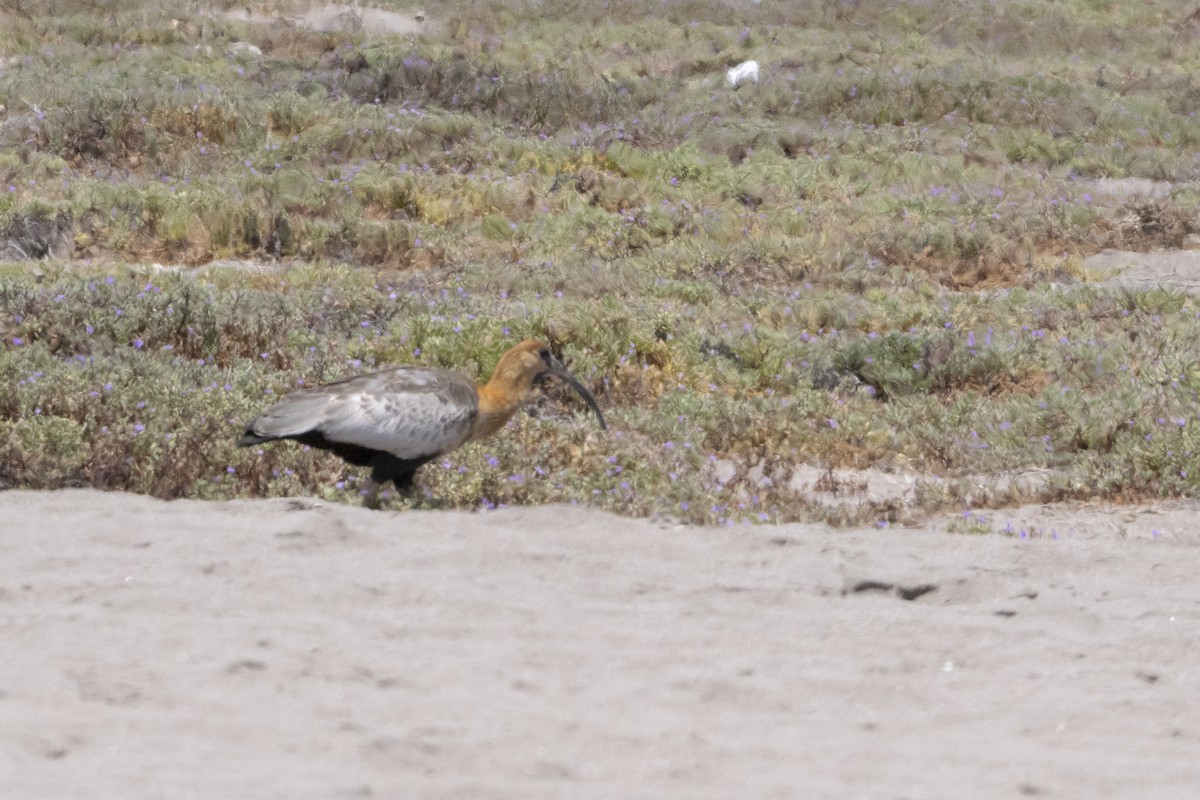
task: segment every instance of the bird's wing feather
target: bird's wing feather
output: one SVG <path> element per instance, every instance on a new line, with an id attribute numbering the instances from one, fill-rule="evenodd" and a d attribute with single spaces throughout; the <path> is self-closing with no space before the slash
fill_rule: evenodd
<path id="1" fill-rule="evenodd" d="M 298 390 L 287 395 L 263 412 L 247 426 L 247 433 L 270 438 L 284 438 L 301 435 L 317 429 L 325 418 L 327 410 L 336 400 L 335 395 L 320 388 Z"/>
<path id="2" fill-rule="evenodd" d="M 466 440 L 477 412 L 478 402 L 474 385 L 464 377 L 439 369 L 408 366 L 352 378 L 322 387 L 292 393 L 262 414 L 250 427 L 255 434 L 277 437 L 297 436 L 309 431 L 318 431 L 327 439 L 391 453 L 401 459 L 421 458 L 454 449 Z"/>

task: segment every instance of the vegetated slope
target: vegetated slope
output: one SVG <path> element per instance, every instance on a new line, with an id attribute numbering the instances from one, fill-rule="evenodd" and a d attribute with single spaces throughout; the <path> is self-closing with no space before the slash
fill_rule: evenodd
<path id="1" fill-rule="evenodd" d="M 981 473 L 1041 466 L 1059 475 L 1042 497 L 1189 493 L 1193 488 L 1196 306 L 1187 296 L 1071 289 L 1080 256 L 1105 247 L 1180 246 L 1196 228 L 1195 38 L 1199 30 L 1186 5 L 1097 9 L 1091 3 L 961 3 L 949 18 L 941 5 L 916 1 L 871 9 L 826 3 L 565 5 L 551 17 L 537 4 L 441 5 L 418 37 L 199 16 L 191 3 L 122 4 L 63 0 L 37 10 L 10 3 L 0 42 L 0 257 L 12 260 L 0 285 L 0 377 L 14 389 L 0 398 L 0 483 L 24 486 L 98 485 L 179 497 L 310 492 L 344 477 L 335 494 L 355 491 L 355 474 L 299 448 L 236 454 L 231 433 L 274 392 L 409 359 L 483 373 L 517 336 L 548 336 L 612 413 L 614 435 L 582 431 L 553 398 L 492 447 L 467 449 L 429 476 L 430 502 L 469 506 L 568 499 L 637 514 L 667 512 L 695 519 L 901 519 L 912 508 L 815 509 L 787 486 L 793 465 L 901 468 L 951 478 L 920 494 L 917 510 L 958 503 Z M 121 263 L 191 265 L 249 258 L 270 271 L 165 274 Z M 1096 189 L 1100 176 L 1169 182 L 1150 199 Z M 722 83 L 725 68 L 751 57 L 762 65 L 762 82 L 732 91 Z"/>

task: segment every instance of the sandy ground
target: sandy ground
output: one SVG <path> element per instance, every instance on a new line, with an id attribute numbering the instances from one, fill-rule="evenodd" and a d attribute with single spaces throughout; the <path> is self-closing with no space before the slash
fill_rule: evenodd
<path id="1" fill-rule="evenodd" d="M 1194 504 L 1129 509 L 1047 507 L 1014 511 L 1055 534 L 1032 538 L 956 535 L 930 529 L 834 531 L 817 525 L 713 530 L 629 520 L 578 509 L 528 507 L 487 514 L 372 512 L 305 501 L 167 502 L 123 494 L 0 492 L 0 798 L 606 798 L 1196 798 L 1200 793 L 1200 594 L 1195 577 L 1200 532 Z"/>

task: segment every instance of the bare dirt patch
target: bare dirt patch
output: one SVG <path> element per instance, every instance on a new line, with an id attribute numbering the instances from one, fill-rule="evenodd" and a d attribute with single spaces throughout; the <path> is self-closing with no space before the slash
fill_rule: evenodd
<path id="1" fill-rule="evenodd" d="M 1099 280 L 1101 285 L 1142 289 L 1161 288 L 1177 291 L 1195 292 L 1200 291 L 1200 250 L 1171 250 L 1147 253 L 1113 250 L 1107 250 L 1084 259 L 1083 268 L 1093 278 Z"/>
<path id="2" fill-rule="evenodd" d="M 1104 199 L 1131 200 L 1137 199 L 1148 200 L 1164 199 L 1170 196 L 1174 184 L 1167 181 L 1161 181 L 1142 178 L 1100 178 L 1088 183 L 1088 188 L 1092 194 Z"/>
<path id="3" fill-rule="evenodd" d="M 961 489 L 968 505 L 987 504 L 1014 495 L 1027 498 L 1038 497 L 1051 490 L 1053 471 L 1034 468 L 991 475 L 967 475 L 956 479 L 897 470 L 867 469 L 821 469 L 801 464 L 793 471 L 788 483 L 789 488 L 814 505 L 826 508 L 847 509 L 880 507 L 909 514 L 922 503 L 922 495 L 943 494 Z"/>
<path id="4" fill-rule="evenodd" d="M 424 11 L 400 12 L 362 6 L 331 3 L 312 6 L 306 9 L 280 13 L 251 7 L 223 12 L 221 16 L 225 19 L 260 24 L 278 24 L 283 23 L 314 31 L 401 35 L 418 34 L 427 29 L 428 21 Z"/>

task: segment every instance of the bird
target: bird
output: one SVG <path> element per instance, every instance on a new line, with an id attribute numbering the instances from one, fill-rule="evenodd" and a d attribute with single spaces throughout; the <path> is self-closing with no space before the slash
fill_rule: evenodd
<path id="1" fill-rule="evenodd" d="M 521 342 L 502 354 L 488 383 L 481 385 L 464 376 L 446 369 L 408 364 L 291 392 L 248 423 L 237 445 L 245 447 L 281 440 L 291 440 L 333 453 L 352 465 L 372 468 L 364 493 L 364 506 L 379 508 L 378 490 L 390 480 L 401 493 L 412 492 L 416 470 L 431 460 L 497 432 L 534 393 L 535 382 L 547 375 L 564 381 L 578 392 L 597 417 L 601 430 L 608 427 L 593 395 L 557 361 L 546 342 L 529 339 Z"/>

